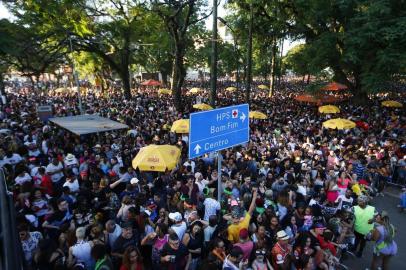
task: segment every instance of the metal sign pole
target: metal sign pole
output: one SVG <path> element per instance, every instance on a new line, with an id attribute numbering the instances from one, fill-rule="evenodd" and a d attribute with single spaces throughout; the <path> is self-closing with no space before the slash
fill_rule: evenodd
<path id="1" fill-rule="evenodd" d="M 221 199 L 221 195 L 222 189 L 221 191 L 222 173 L 221 169 L 222 167 L 222 156 L 220 152 L 220 151 L 217 152 L 218 168 L 218 191 L 217 189 L 218 195 L 218 200 L 220 203 Z"/>

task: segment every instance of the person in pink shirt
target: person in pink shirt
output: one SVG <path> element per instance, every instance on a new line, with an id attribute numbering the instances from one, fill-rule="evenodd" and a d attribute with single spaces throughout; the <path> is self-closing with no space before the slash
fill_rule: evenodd
<path id="1" fill-rule="evenodd" d="M 248 230 L 245 228 L 244 228 L 240 230 L 239 234 L 239 238 L 240 242 L 233 245 L 236 246 L 240 247 L 243 252 L 243 260 L 248 260 L 254 247 L 254 243 L 250 240 Z"/>
<path id="2" fill-rule="evenodd" d="M 345 195 L 346 191 L 348 187 L 351 182 L 350 178 L 349 177 L 345 171 L 343 171 L 342 173 L 341 171 L 340 177 L 338 179 L 337 183 L 339 194 L 340 195 Z"/>

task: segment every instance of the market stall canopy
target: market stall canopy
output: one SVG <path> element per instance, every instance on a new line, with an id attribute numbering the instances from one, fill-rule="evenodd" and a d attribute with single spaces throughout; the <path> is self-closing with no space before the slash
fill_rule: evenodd
<path id="1" fill-rule="evenodd" d="M 333 82 L 329 83 L 323 87 L 321 89 L 325 91 L 339 91 L 348 89 L 349 88 L 345 85 L 344 85 L 336 82 Z"/>
<path id="2" fill-rule="evenodd" d="M 97 115 L 79 115 L 77 116 L 70 116 L 66 117 L 50 118 L 49 121 L 77 135 L 82 135 L 94 133 L 113 131 L 113 130 L 128 129 L 127 125 L 105 118 L 101 117 Z"/>
<path id="3" fill-rule="evenodd" d="M 151 145 L 141 148 L 139 152 L 132 162 L 133 169 L 138 169 L 141 171 L 154 171 L 163 172 L 166 170 L 171 170 L 175 168 L 178 162 L 181 152 L 179 148 L 175 146 L 169 145 Z"/>
<path id="4" fill-rule="evenodd" d="M 161 84 L 160 82 L 152 79 L 148 80 L 144 82 L 141 83 L 141 85 L 146 86 L 160 86 Z"/>

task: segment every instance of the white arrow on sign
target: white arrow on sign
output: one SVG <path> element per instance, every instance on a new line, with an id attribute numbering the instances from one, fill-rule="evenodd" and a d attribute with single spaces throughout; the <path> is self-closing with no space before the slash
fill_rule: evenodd
<path id="1" fill-rule="evenodd" d="M 242 112 L 241 111 L 240 121 L 241 119 L 243 123 L 246 118 L 246 115 Z"/>
<path id="2" fill-rule="evenodd" d="M 197 144 L 194 149 L 195 153 L 198 154 L 201 148 L 202 147 L 198 144 Z"/>

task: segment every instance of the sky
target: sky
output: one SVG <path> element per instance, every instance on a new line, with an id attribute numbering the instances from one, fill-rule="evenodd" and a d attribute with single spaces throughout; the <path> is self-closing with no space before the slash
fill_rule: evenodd
<path id="1" fill-rule="evenodd" d="M 11 15 L 8 11 L 6 7 L 5 7 L 1 1 L 0 2 L 0 19 L 6 18 L 7 19 L 11 19 L 12 16 Z"/>

